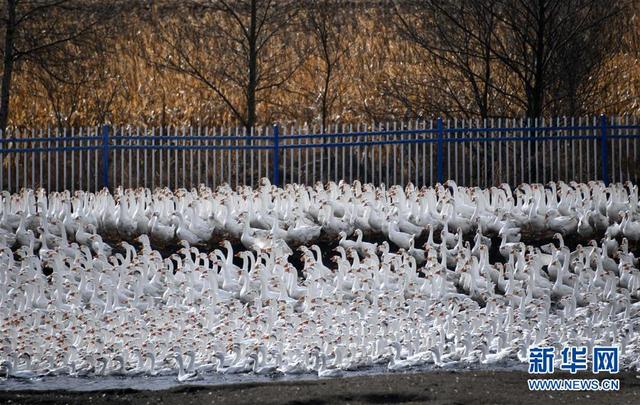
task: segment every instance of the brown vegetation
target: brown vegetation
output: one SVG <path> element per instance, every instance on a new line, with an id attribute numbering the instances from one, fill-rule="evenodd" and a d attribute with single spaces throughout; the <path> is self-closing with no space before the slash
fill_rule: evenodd
<path id="1" fill-rule="evenodd" d="M 103 123 L 156 126 L 171 125 L 266 125 L 274 122 L 319 124 L 382 121 L 442 115 L 468 118 L 637 113 L 640 108 L 640 40 L 637 1 L 561 0 L 495 0 L 343 2 L 335 0 L 208 0 L 111 1 L 91 0 L 6 0 L 2 5 L 3 78 L 9 65 L 13 73 L 2 89 L 10 93 L 7 124 L 11 127 L 70 127 Z M 7 46 L 7 34 L 12 36 L 13 45 Z M 538 70 L 540 57 L 544 62 L 544 70 Z"/>

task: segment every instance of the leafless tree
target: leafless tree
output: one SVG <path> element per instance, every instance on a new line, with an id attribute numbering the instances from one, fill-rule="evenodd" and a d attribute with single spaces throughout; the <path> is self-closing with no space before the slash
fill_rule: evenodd
<path id="1" fill-rule="evenodd" d="M 479 116 L 485 118 L 491 115 L 494 101 L 491 96 L 493 91 L 495 76 L 491 44 L 495 35 L 496 19 L 492 12 L 486 13 L 484 9 L 493 10 L 496 0 L 481 1 L 477 0 L 445 1 L 428 0 L 424 1 L 395 1 L 396 26 L 401 37 L 415 44 L 424 51 L 427 58 L 425 68 L 431 69 L 440 91 L 434 96 L 447 98 L 441 101 L 441 110 L 445 113 L 461 113 L 466 116 Z M 446 100 L 451 100 L 453 107 L 444 107 L 449 104 Z"/>
<path id="2" fill-rule="evenodd" d="M 227 105 L 233 119 L 238 121 L 249 130 L 257 123 L 257 109 L 262 100 L 261 95 L 280 86 L 289 79 L 299 64 L 288 59 L 291 55 L 287 42 L 281 37 L 287 33 L 286 28 L 292 23 L 298 10 L 298 2 L 294 0 L 238 0 L 234 1 L 220 0 L 205 1 L 193 0 L 180 3 L 177 7 L 183 8 L 182 18 L 165 23 L 157 20 L 157 25 L 160 29 L 160 39 L 167 47 L 168 53 L 156 62 L 158 66 L 191 76 L 205 85 Z"/>
<path id="3" fill-rule="evenodd" d="M 557 113 L 563 111 L 557 106 L 565 98 L 570 98 L 568 112 L 575 112 L 580 83 L 586 81 L 596 68 L 600 65 L 606 54 L 615 52 L 616 44 L 611 41 L 609 24 L 621 13 L 620 2 L 597 0 L 521 0 L 515 2 L 500 0 L 495 8 L 486 12 L 491 12 L 498 21 L 497 34 L 491 48 L 492 53 L 506 70 L 508 75 L 518 83 L 517 91 L 498 90 L 522 109 L 527 117 L 538 117 L 547 112 Z"/>
<path id="4" fill-rule="evenodd" d="M 454 101 L 460 111 L 467 115 L 477 114 L 481 117 L 506 114 L 538 117 L 547 112 L 557 113 L 561 112 L 578 113 L 579 98 L 588 95 L 588 86 L 582 86 L 600 65 L 606 54 L 615 52 L 615 44 L 612 40 L 610 23 L 621 13 L 620 2 L 595 0 L 446 0 L 397 1 L 396 12 L 400 35 L 415 43 L 435 59 L 435 64 L 426 66 L 435 70 L 443 94 Z"/>
<path id="5" fill-rule="evenodd" d="M 106 24 L 115 13 L 118 2 L 98 2 L 75 0 L 39 0 L 35 1 L 19 0 L 6 0 L 3 4 L 1 33 L 4 37 L 4 45 L 2 49 L 3 68 L 0 95 L 0 130 L 4 131 L 8 124 L 12 81 L 15 69 L 24 66 L 30 69 L 38 66 L 41 73 L 47 71 L 55 76 L 56 66 L 62 66 L 63 71 L 75 62 L 71 49 L 79 50 L 89 43 L 95 43 L 96 39 L 105 33 L 100 31 L 105 28 Z M 76 56 L 81 54 L 77 51 Z"/>
<path id="6" fill-rule="evenodd" d="M 339 95 L 338 90 L 334 84 L 339 76 L 339 70 L 342 59 L 348 55 L 350 45 L 349 40 L 350 30 L 357 20 L 351 15 L 350 9 L 343 7 L 340 0 L 307 0 L 304 13 L 304 22 L 312 40 L 311 55 L 317 62 L 312 64 L 314 71 L 314 75 L 317 79 L 314 88 L 314 93 L 318 94 L 320 118 L 323 129 L 327 126 L 335 102 Z"/>

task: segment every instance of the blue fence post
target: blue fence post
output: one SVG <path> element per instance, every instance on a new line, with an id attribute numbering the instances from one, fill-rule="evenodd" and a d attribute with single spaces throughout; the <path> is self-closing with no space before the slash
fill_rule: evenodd
<path id="1" fill-rule="evenodd" d="M 102 184 L 103 188 L 109 189 L 109 176 L 108 178 L 109 172 L 109 125 L 104 124 L 102 128 Z"/>
<path id="2" fill-rule="evenodd" d="M 440 184 L 444 183 L 443 174 L 443 152 L 444 136 L 444 132 L 442 118 L 438 116 L 437 121 L 437 179 Z"/>
<path id="3" fill-rule="evenodd" d="M 601 162 L 601 174 L 603 182 L 608 186 L 609 184 L 608 159 L 607 133 L 607 119 L 606 115 L 602 114 L 600 118 L 600 140 Z"/>
<path id="4" fill-rule="evenodd" d="M 279 159 L 279 128 L 278 124 L 274 124 L 273 127 L 273 177 L 272 182 L 275 186 L 280 187 Z"/>

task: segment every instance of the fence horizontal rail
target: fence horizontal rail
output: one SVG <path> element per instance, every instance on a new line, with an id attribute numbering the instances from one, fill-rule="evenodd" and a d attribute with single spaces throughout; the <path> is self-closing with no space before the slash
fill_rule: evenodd
<path id="1" fill-rule="evenodd" d="M 110 144 L 108 149 L 150 149 L 203 150 L 255 149 L 268 150 L 274 149 L 272 145 L 232 145 L 228 146 L 210 145 L 180 145 L 176 143 L 167 145 Z M 527 141 L 531 142 L 549 140 L 590 140 L 600 139 L 600 135 L 572 135 L 550 136 L 503 137 L 445 138 L 439 140 L 446 143 L 475 142 L 494 142 Z M 423 138 L 402 140 L 328 143 L 292 144 L 279 144 L 279 149 L 315 147 L 341 147 L 386 145 L 416 143 L 437 143 L 439 138 Z M 101 149 L 103 145 L 80 147 L 69 146 L 46 148 L 8 148 L 0 149 L 0 153 L 6 153 L 71 151 Z M 110 141 L 117 140 L 129 140 L 139 142 L 148 142 L 155 140 L 168 138 L 149 137 L 145 136 L 134 138 L 113 136 L 109 138 Z M 179 140 L 183 142 L 191 142 L 211 140 L 220 140 L 219 138 L 203 139 L 192 137 L 171 137 L 172 140 Z M 608 135 L 608 139 L 638 138 L 640 135 Z M 96 138 L 79 138 L 75 141 L 102 140 L 101 136 Z M 48 142 L 60 143 L 68 142 L 68 139 L 52 139 Z M 345 138 L 351 136 L 347 134 L 331 134 L 332 136 Z M 280 137 L 280 140 L 293 139 L 304 139 L 305 137 L 296 138 Z M 231 140 L 239 140 L 239 136 Z M 36 141 L 23 141 L 27 143 Z M 272 136 L 266 140 L 272 140 Z"/>
<path id="2" fill-rule="evenodd" d="M 410 135 L 427 134 L 436 134 L 440 132 L 445 134 L 450 133 L 465 133 L 488 132 L 540 132 L 551 131 L 553 132 L 579 130 L 598 130 L 601 126 L 551 126 L 547 127 L 493 127 L 471 128 L 458 128 L 444 127 L 441 132 L 436 128 L 431 128 L 404 130 L 384 130 L 365 132 L 356 132 L 324 133 L 301 134 L 280 136 L 279 140 L 324 138 L 384 136 Z M 609 128 L 619 128 L 613 126 Z M 636 128 L 631 126 L 630 128 Z"/>
<path id="3" fill-rule="evenodd" d="M 579 139 L 588 140 L 592 140 L 599 139 L 599 136 L 552 136 L 530 137 L 516 137 L 484 138 L 445 138 L 441 139 L 435 138 L 413 139 L 403 140 L 377 141 L 357 142 L 324 143 L 298 144 L 283 144 L 279 145 L 279 149 L 314 148 L 322 147 L 326 148 L 341 147 L 366 146 L 389 145 L 435 143 L 441 142 L 446 143 L 486 142 L 503 142 L 536 141 L 553 140 L 557 141 L 566 140 L 575 140 Z"/>
<path id="4" fill-rule="evenodd" d="M 0 138 L 0 144 L 5 143 L 21 143 L 40 142 L 38 143 L 47 142 L 63 142 L 98 141 L 102 141 L 102 137 L 98 136 L 92 136 L 90 137 L 55 137 L 33 138 L 6 138 L 4 139 Z"/>
<path id="5" fill-rule="evenodd" d="M 140 141 L 163 140 L 186 141 L 240 141 L 249 142 L 264 141 L 271 142 L 275 139 L 271 136 L 194 136 L 181 136 L 173 135 L 169 136 L 161 135 L 125 136 L 120 135 L 109 136 L 109 140 L 123 140 Z"/>
<path id="6" fill-rule="evenodd" d="M 554 132 L 568 131 L 583 130 L 596 130 L 600 128 L 599 126 L 592 125 L 594 126 L 557 126 L 535 127 L 496 127 L 474 128 L 455 128 L 445 127 L 442 131 L 446 133 L 477 132 L 545 132 L 549 131 Z"/>
<path id="7" fill-rule="evenodd" d="M 49 147 L 27 148 L 18 148 L 4 149 L 0 149 L 0 154 L 19 153 L 30 153 L 53 152 L 78 151 L 97 150 L 101 150 L 103 146 L 99 145 L 94 146 L 82 146 L 55 147 L 47 148 Z"/>
<path id="8" fill-rule="evenodd" d="M 115 150 L 144 150 L 142 149 L 151 150 L 181 150 L 185 151 L 192 150 L 272 150 L 273 146 L 251 145 L 238 145 L 236 146 L 232 145 L 228 146 L 216 145 L 110 145 L 108 149 Z"/>
<path id="9" fill-rule="evenodd" d="M 383 130 L 366 132 L 362 131 L 358 132 L 330 133 L 314 133 L 308 134 L 286 135 L 278 137 L 281 140 L 311 139 L 324 138 L 354 137 L 388 136 L 407 135 L 412 135 L 433 133 L 433 134 L 437 133 L 437 129 L 414 129 L 412 130 Z"/>

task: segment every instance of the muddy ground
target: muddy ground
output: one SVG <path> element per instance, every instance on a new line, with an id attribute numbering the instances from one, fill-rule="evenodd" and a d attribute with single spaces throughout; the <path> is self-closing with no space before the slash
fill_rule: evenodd
<path id="1" fill-rule="evenodd" d="M 138 404 L 143 405 L 182 404 L 369 404 L 403 403 L 408 404 L 576 404 L 640 404 L 640 373 L 623 372 L 615 376 L 620 379 L 620 392 L 530 392 L 527 385 L 528 373 L 512 371 L 437 371 L 439 372 L 392 374 L 306 381 L 254 383 L 213 386 L 185 386 L 163 391 L 110 390 L 93 392 L 37 391 L 3 391 L 0 383 L 0 404 Z M 593 374 L 564 375 L 556 372 L 552 378 L 593 378 Z"/>

